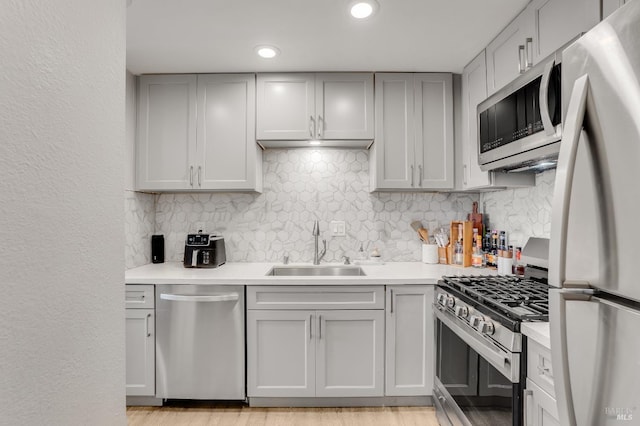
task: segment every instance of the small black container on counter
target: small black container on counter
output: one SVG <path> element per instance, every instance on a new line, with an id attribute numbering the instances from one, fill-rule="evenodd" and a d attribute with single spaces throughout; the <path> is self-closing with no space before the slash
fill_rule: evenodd
<path id="1" fill-rule="evenodd" d="M 164 235 L 152 235 L 151 240 L 151 251 L 152 263 L 164 263 L 165 252 L 164 249 Z"/>

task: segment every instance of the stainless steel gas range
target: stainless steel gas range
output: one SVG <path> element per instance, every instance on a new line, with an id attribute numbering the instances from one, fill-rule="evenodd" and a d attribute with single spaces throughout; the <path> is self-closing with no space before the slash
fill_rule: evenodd
<path id="1" fill-rule="evenodd" d="M 513 276 L 448 276 L 438 283 L 435 294 L 434 308 L 436 327 L 436 372 L 434 397 L 438 418 L 441 425 L 489 425 L 494 426 L 523 424 L 523 391 L 526 375 L 526 341 L 520 332 L 521 321 L 548 321 L 548 287 L 543 278 L 520 278 Z M 537 277 L 542 269 L 537 269 Z"/>

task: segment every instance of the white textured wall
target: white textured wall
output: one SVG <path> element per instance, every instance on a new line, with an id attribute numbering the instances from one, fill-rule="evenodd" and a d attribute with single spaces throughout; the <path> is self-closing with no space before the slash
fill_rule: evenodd
<path id="1" fill-rule="evenodd" d="M 354 256 L 361 242 L 380 249 L 383 259 L 389 261 L 413 261 L 421 259 L 421 247 L 417 236 L 409 224 L 414 220 L 420 220 L 431 231 L 442 225 L 448 230 L 450 221 L 464 219 L 472 207 L 472 202 L 478 200 L 478 194 L 432 193 L 369 193 L 368 154 L 366 150 L 310 149 L 268 150 L 263 153 L 264 189 L 263 194 L 163 194 L 158 196 L 156 212 L 156 232 L 165 234 L 166 260 L 182 261 L 186 234 L 196 232 L 200 226 L 209 232 L 218 232 L 224 235 L 227 246 L 227 261 L 281 261 L 284 253 L 289 253 L 291 262 L 310 262 L 313 257 L 312 221 L 319 220 L 323 238 L 328 240 L 328 251 L 324 261 L 339 261 L 342 254 Z M 333 219 L 346 221 L 346 237 L 332 237 L 329 232 L 329 224 Z"/>
<path id="2" fill-rule="evenodd" d="M 513 189 L 482 193 L 480 206 L 484 213 L 488 214 L 491 229 L 507 230 L 512 245 L 523 245 L 530 236 L 549 238 L 551 227 L 551 211 L 555 177 L 555 170 L 549 170 L 536 175 L 536 183 L 534 187 Z"/>
<path id="3" fill-rule="evenodd" d="M 126 425 L 124 399 L 123 210 L 123 162 L 125 79 L 125 2 L 110 0 L 53 0 L 47 1 L 3 0 L 0 11 L 0 289 L 0 425 Z"/>

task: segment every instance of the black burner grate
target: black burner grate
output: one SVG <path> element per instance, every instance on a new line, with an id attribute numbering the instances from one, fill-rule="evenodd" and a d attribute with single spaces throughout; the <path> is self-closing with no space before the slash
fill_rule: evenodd
<path id="1" fill-rule="evenodd" d="M 475 300 L 485 305 L 490 306 L 510 317 L 522 321 L 535 321 L 548 320 L 548 285 L 537 281 L 513 276 L 447 276 L 442 279 L 450 286 L 460 291 Z"/>

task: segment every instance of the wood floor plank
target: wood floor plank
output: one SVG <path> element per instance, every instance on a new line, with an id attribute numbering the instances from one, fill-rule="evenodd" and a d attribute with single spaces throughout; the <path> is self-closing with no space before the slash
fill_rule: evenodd
<path id="1" fill-rule="evenodd" d="M 163 407 L 127 407 L 128 426 L 135 426 L 438 426 L 434 407 L 369 407 L 347 408 L 255 408 L 242 406 L 222 407 L 184 407 L 167 406 Z"/>

